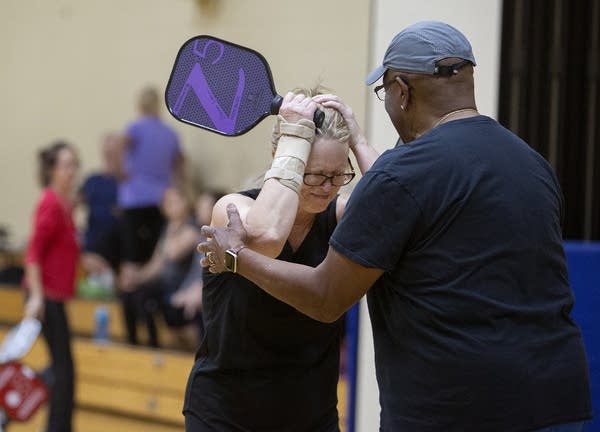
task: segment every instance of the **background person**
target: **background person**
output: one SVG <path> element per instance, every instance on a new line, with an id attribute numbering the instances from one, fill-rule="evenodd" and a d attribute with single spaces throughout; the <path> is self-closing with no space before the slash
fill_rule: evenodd
<path id="1" fill-rule="evenodd" d="M 204 328 L 202 316 L 202 293 L 204 284 L 202 268 L 200 262 L 203 255 L 199 252 L 195 251 L 188 273 L 176 292 L 170 296 L 169 301 L 172 306 L 181 310 L 184 319 L 191 321 L 196 321 L 198 328 L 198 334 L 201 338 L 204 333 Z M 198 233 L 200 233 L 199 228 L 203 225 L 210 224 L 213 208 L 217 201 L 226 194 L 218 191 L 205 190 L 196 198 L 195 209 L 195 223 L 198 228 Z M 206 239 L 199 234 L 197 241 L 200 242 Z"/>
<path id="2" fill-rule="evenodd" d="M 426 20 L 401 31 L 388 46 L 382 65 L 368 76 L 368 85 L 383 77 L 383 84 L 375 88 L 404 144 L 383 153 L 354 189 L 344 216 L 332 236 L 326 259 L 316 268 L 273 260 L 254 251 L 234 205 L 228 207 L 229 229 L 202 227 L 210 240 L 199 245 L 201 250 L 212 254 L 211 272 L 222 272 L 227 248 L 237 252 L 237 271 L 270 294 L 315 319 L 331 323 L 367 292 L 374 339 L 376 368 L 381 402 L 381 429 L 385 431 L 490 431 L 583 431 L 583 421 L 591 417 L 588 366 L 580 330 L 569 315 L 573 305 L 561 235 L 563 203 L 559 185 L 550 165 L 524 142 L 491 118 L 479 115 L 475 105 L 473 78 L 474 59 L 469 42 L 458 30 L 444 23 Z"/>
<path id="3" fill-rule="evenodd" d="M 120 271 L 121 278 L 130 279 L 130 273 L 135 273 L 141 265 L 145 264 L 151 257 L 165 221 L 160 210 L 160 204 L 166 189 L 173 183 L 184 184 L 184 160 L 177 135 L 174 130 L 161 120 L 160 115 L 161 99 L 157 90 L 151 86 L 142 90 L 138 103 L 140 118 L 129 125 L 121 143 L 123 176 L 119 184 L 118 195 L 119 206 L 122 210 L 121 227 L 121 249 L 122 259 Z M 129 303 L 124 302 L 124 314 L 130 343 L 137 343 L 135 327 L 136 323 L 136 314 Z M 126 289 L 132 285 L 121 283 L 122 289 Z"/>
<path id="4" fill-rule="evenodd" d="M 151 258 L 146 264 L 127 274 L 122 278 L 123 300 L 146 324 L 150 346 L 159 347 L 159 341 L 155 319 L 156 313 L 161 312 L 170 332 L 177 344 L 189 349 L 197 348 L 198 341 L 197 327 L 194 323 L 195 316 L 188 320 L 184 315 L 183 308 L 174 307 L 169 300 L 186 278 L 199 236 L 199 231 L 193 220 L 191 199 L 183 187 L 171 186 L 165 191 L 162 203 L 162 210 L 167 222 L 160 236 Z"/>
<path id="5" fill-rule="evenodd" d="M 338 431 L 337 388 L 342 319 L 325 324 L 306 317 L 293 308 L 265 293 L 247 279 L 230 273 L 214 274 L 204 272 L 203 307 L 205 334 L 189 379 L 184 408 L 187 432 L 256 430 L 317 431 Z M 240 209 L 248 234 L 248 244 L 269 256 L 311 266 L 317 266 L 325 256 L 329 238 L 344 210 L 345 201 L 337 196 L 340 187 L 350 182 L 355 175 L 348 158 L 350 145 L 366 142 L 355 125 L 353 116 L 345 120 L 339 112 L 331 108 L 324 108 L 325 118 L 322 127 L 316 130 L 312 121 L 300 120 L 301 116 L 314 111 L 317 105 L 310 97 L 322 90 L 298 90 L 285 96 L 272 137 L 274 159 L 271 168 L 267 171 L 262 189 L 251 190 L 225 196 L 214 206 L 211 225 L 223 227 L 227 224 L 225 207 L 229 203 L 235 203 Z M 373 149 L 359 146 L 355 153 L 362 165 L 369 165 L 376 154 Z"/>
<path id="6" fill-rule="evenodd" d="M 114 133 L 108 133 L 102 138 L 101 149 L 103 166 L 100 172 L 93 173 L 86 178 L 79 192 L 78 201 L 87 207 L 87 219 L 83 236 L 83 251 L 81 261 L 88 280 L 91 284 L 99 286 L 109 293 L 114 289 L 114 275 L 118 268 L 120 258 L 119 211 L 117 201 L 118 183 L 121 172 L 121 164 L 119 148 L 119 136 Z"/>
<path id="7" fill-rule="evenodd" d="M 74 296 L 76 270 L 79 257 L 76 228 L 72 218 L 73 202 L 79 167 L 78 157 L 73 147 L 65 142 L 59 141 L 39 152 L 39 169 L 40 183 L 43 189 L 37 203 L 33 219 L 32 229 L 25 256 L 25 277 L 24 284 L 27 290 L 24 314 L 24 318 L 36 318 L 42 320 L 42 331 L 49 350 L 51 363 L 49 370 L 50 380 L 50 397 L 46 432 L 70 432 L 72 428 L 72 415 L 74 403 L 74 367 L 71 348 L 71 334 L 64 303 Z"/>

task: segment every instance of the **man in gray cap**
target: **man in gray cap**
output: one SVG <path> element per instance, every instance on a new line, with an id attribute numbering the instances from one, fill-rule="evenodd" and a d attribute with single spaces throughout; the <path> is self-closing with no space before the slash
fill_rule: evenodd
<path id="1" fill-rule="evenodd" d="M 228 208 L 230 224 L 228 229 L 202 228 L 210 240 L 199 245 L 200 250 L 213 253 L 214 263 L 202 262 L 213 272 L 234 270 L 269 293 L 316 320 L 333 322 L 367 292 L 375 346 L 375 357 L 381 407 L 381 430 L 415 432 L 582 431 L 591 414 L 587 361 L 579 328 L 569 317 L 574 301 L 568 281 L 561 231 L 563 201 L 557 180 L 549 164 L 517 136 L 476 110 L 473 80 L 475 61 L 469 42 L 458 30 L 442 22 L 418 22 L 399 33 L 389 45 L 382 64 L 367 77 L 368 85 L 383 77 L 383 83 L 375 88 L 404 144 L 383 153 L 354 189 L 344 215 L 331 238 L 328 255 L 318 267 L 312 268 L 270 259 L 244 247 L 245 235 L 235 205 Z M 338 100 L 332 99 L 323 104 L 336 107 L 348 118 L 352 112 Z M 354 145 L 366 145 L 358 135 L 354 135 Z"/>

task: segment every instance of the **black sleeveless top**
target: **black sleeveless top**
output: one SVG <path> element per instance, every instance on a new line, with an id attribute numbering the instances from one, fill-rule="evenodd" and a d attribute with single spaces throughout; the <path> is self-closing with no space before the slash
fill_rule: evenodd
<path id="1" fill-rule="evenodd" d="M 338 431 L 337 388 L 342 319 L 330 324 L 321 323 L 302 314 L 290 306 L 276 299 L 245 278 L 231 273 L 213 274 L 204 269 L 203 316 L 205 324 L 205 336 L 196 355 L 196 361 L 189 378 L 183 414 L 192 414 L 206 425 L 205 431 L 288 431 L 323 432 Z M 316 267 L 325 258 L 328 248 L 328 241 L 336 225 L 336 199 L 324 211 L 316 215 L 313 226 L 295 253 L 287 241 L 278 259 Z M 260 189 L 240 193 L 255 199 Z"/>

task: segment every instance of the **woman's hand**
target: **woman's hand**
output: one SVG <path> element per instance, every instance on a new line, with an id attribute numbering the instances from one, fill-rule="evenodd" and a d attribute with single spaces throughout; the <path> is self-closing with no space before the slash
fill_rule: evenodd
<path id="1" fill-rule="evenodd" d="M 25 303 L 24 308 L 24 318 L 29 319 L 33 318 L 42 321 L 44 313 L 44 300 L 42 295 L 31 293 Z"/>
<path id="2" fill-rule="evenodd" d="M 125 263 L 121 266 L 121 270 L 119 276 L 119 281 L 118 285 L 119 289 L 123 292 L 129 292 L 133 291 L 140 280 L 140 269 L 139 265 L 131 263 Z"/>
<path id="3" fill-rule="evenodd" d="M 311 98 L 302 94 L 295 94 L 289 91 L 284 98 L 278 114 L 284 118 L 286 122 L 293 123 L 297 123 L 299 120 L 304 119 L 313 120 L 314 113 L 317 108 L 317 103 Z"/>
<path id="4" fill-rule="evenodd" d="M 170 298 L 170 303 L 175 307 L 182 308 L 184 317 L 188 320 L 193 319 L 196 314 L 202 309 L 202 291 L 203 285 L 201 281 L 196 281 L 191 285 L 184 289 L 180 289 L 173 294 Z"/>

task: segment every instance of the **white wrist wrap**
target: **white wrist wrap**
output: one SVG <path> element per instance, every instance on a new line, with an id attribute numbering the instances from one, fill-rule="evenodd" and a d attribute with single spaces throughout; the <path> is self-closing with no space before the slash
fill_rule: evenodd
<path id="1" fill-rule="evenodd" d="M 276 178 L 283 185 L 293 190 L 298 193 L 302 183 L 305 166 L 309 156 L 312 142 L 315 135 L 315 126 L 313 122 L 309 120 L 301 120 L 297 123 L 286 123 L 280 115 L 276 127 L 281 134 L 278 142 L 277 147 L 271 167 L 265 175 L 264 180 L 265 181 L 271 178 Z"/>

